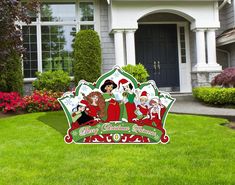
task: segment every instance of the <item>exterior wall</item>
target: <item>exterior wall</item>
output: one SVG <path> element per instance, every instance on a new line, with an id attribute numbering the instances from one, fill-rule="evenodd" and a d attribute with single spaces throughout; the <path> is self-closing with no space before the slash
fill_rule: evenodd
<path id="1" fill-rule="evenodd" d="M 235 67 L 235 43 L 234 43 L 230 45 L 230 57 L 231 55 L 230 61 L 230 65 L 231 67 Z"/>
<path id="2" fill-rule="evenodd" d="M 219 62 L 225 63 L 225 65 L 223 65 L 223 68 L 230 67 L 235 67 L 235 43 L 231 43 L 233 44 L 229 44 L 222 46 L 218 47 L 217 51 L 217 55 L 218 61 Z M 221 52 L 220 49 L 223 51 L 225 51 L 225 52 Z M 226 51 L 228 53 L 225 53 Z"/>
<path id="3" fill-rule="evenodd" d="M 224 69 L 230 66 L 228 64 L 229 58 L 229 56 L 227 51 L 223 50 L 217 49 L 217 61 L 222 67 L 222 69 Z"/>
<path id="4" fill-rule="evenodd" d="M 115 53 L 114 42 L 114 38 L 112 34 L 109 34 L 108 7 L 108 5 L 106 1 L 102 0 L 100 2 L 100 33 L 101 39 L 102 57 L 102 62 L 103 60 L 102 68 L 102 72 L 104 73 L 110 70 L 115 64 Z"/>
<path id="5" fill-rule="evenodd" d="M 198 28 L 219 28 L 220 24 L 219 19 L 217 2 L 208 2 L 210 1 L 205 2 L 193 1 L 189 3 L 181 2 L 177 1 L 166 1 L 168 2 L 160 1 L 162 2 L 156 1 L 146 2 L 140 1 L 142 2 L 124 1 L 126 2 L 120 1 L 112 1 L 111 6 L 112 11 L 111 12 L 111 17 L 112 21 L 110 25 L 111 29 L 137 29 L 138 27 L 137 20 L 144 16 L 151 13 L 164 12 L 174 13 L 185 18 L 191 22 L 191 29 Z"/>
<path id="6" fill-rule="evenodd" d="M 220 29 L 217 32 L 218 35 L 225 31 L 229 29 L 234 28 L 235 24 L 235 12 L 234 8 L 235 4 L 234 5 L 234 0 L 232 0 L 232 3 L 230 4 L 226 4 L 219 12 L 219 17 L 221 25 Z"/>
<path id="7" fill-rule="evenodd" d="M 220 72 L 216 71 L 215 72 L 211 71 L 212 72 L 192 72 L 192 87 L 205 86 L 210 86 L 210 84 L 213 79 L 216 75 L 220 74 Z"/>

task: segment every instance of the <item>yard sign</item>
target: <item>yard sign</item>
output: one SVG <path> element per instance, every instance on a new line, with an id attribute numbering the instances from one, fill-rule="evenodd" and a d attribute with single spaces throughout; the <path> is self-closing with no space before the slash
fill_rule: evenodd
<path id="1" fill-rule="evenodd" d="M 165 123 L 168 112 L 175 100 L 167 93 L 159 91 L 154 81 L 149 81 L 144 83 L 140 83 L 132 76 L 117 66 L 116 66 L 111 70 L 103 75 L 94 83 L 92 83 L 81 80 L 75 90 L 75 91 L 66 93 L 60 98 L 58 100 L 63 108 L 67 118 L 69 127 L 66 135 L 64 139 L 66 143 L 147 143 L 165 143 L 169 142 L 169 136 L 167 136 L 165 128 Z"/>

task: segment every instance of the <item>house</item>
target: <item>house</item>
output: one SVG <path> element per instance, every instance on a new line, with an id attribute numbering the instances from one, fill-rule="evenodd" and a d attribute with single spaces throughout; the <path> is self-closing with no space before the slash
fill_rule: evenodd
<path id="1" fill-rule="evenodd" d="M 27 48 L 27 56 L 24 60 L 24 77 L 25 83 L 30 82 L 35 79 L 35 71 L 41 71 L 61 69 L 69 72 L 72 76 L 72 60 L 71 55 L 72 49 L 71 45 L 76 31 L 87 29 L 95 29 L 99 34 L 101 39 L 103 64 L 102 65 L 102 73 L 106 72 L 112 68 L 115 64 L 121 66 L 140 63 L 146 67 L 150 75 L 150 79 L 154 79 L 158 87 L 168 91 L 187 92 L 191 92 L 194 86 L 208 85 L 212 78 L 222 70 L 222 66 L 216 62 L 216 30 L 220 29 L 219 7 L 226 5 L 227 1 L 207 0 L 151 0 L 145 1 L 133 0 L 51 0 L 42 2 L 40 13 L 37 15 L 32 15 L 33 21 L 30 25 L 22 25 L 24 46 Z"/>
<path id="2" fill-rule="evenodd" d="M 229 5 L 228 3 L 224 5 L 224 6 L 220 11 L 220 18 L 221 26 L 219 30 L 217 32 L 217 62 L 221 64 L 223 68 L 235 66 L 235 4 L 234 0 L 232 0 Z"/>

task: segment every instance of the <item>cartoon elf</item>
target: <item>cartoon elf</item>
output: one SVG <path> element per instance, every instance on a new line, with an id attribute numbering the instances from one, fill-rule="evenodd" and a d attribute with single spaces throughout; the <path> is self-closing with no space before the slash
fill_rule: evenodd
<path id="1" fill-rule="evenodd" d="M 133 119 L 137 119 L 135 118 L 137 117 L 135 113 L 136 109 L 136 104 L 135 106 L 134 100 L 136 96 L 136 95 L 133 90 L 133 86 L 129 81 L 125 79 L 121 79 L 118 84 L 119 84 L 119 89 L 123 88 L 123 98 L 124 96 L 127 100 L 127 102 L 125 104 L 126 111 L 128 120 L 128 122 L 133 122 Z"/>
<path id="2" fill-rule="evenodd" d="M 139 118 L 139 119 L 143 119 L 148 117 L 149 111 L 149 109 L 147 105 L 146 104 L 148 100 L 147 92 L 145 91 L 143 91 L 140 96 L 139 98 L 140 102 L 140 105 L 137 106 L 137 110 L 136 112 L 139 112 L 139 115 L 138 113 L 137 114 Z"/>
<path id="3" fill-rule="evenodd" d="M 113 89 L 117 88 L 116 82 L 115 84 L 112 80 L 106 80 L 102 86 L 101 85 L 101 90 L 103 93 L 103 97 L 106 103 L 106 108 L 105 108 L 107 115 L 105 118 L 103 118 L 106 122 L 115 121 L 119 121 L 120 113 L 120 109 L 119 104 L 116 100 L 114 94 L 112 93 Z"/>
<path id="4" fill-rule="evenodd" d="M 92 116 L 88 115 L 87 110 L 86 110 L 89 104 L 86 100 L 82 100 L 78 103 L 77 107 L 72 110 L 73 111 L 72 115 L 72 119 L 73 123 L 79 123 L 77 124 L 81 125 L 92 120 L 94 120 L 94 118 Z"/>
<path id="5" fill-rule="evenodd" d="M 105 101 L 101 93 L 97 91 L 98 92 L 92 92 L 83 98 L 86 99 L 89 103 L 88 109 L 90 110 L 87 110 L 88 115 L 94 117 L 95 120 L 99 120 L 105 116 Z"/>

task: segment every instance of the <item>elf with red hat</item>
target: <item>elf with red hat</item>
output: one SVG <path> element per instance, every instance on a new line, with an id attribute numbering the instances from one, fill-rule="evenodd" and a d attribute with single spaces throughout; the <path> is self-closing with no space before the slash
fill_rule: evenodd
<path id="1" fill-rule="evenodd" d="M 124 96 L 127 100 L 127 102 L 125 104 L 126 112 L 128 120 L 128 122 L 133 122 L 133 120 L 137 117 L 135 113 L 136 109 L 136 104 L 135 106 L 134 100 L 136 96 L 136 95 L 133 91 L 133 86 L 129 81 L 125 79 L 121 79 L 118 84 L 119 85 L 119 89 L 124 91 L 123 94 L 123 98 Z"/>
<path id="2" fill-rule="evenodd" d="M 137 106 L 138 112 L 139 110 L 142 115 L 141 116 L 142 119 L 146 117 L 147 117 L 148 113 L 149 113 L 149 109 L 147 105 L 146 104 L 148 100 L 148 96 L 146 91 L 143 91 L 141 94 L 139 100 L 140 98 L 140 105 Z"/>
<path id="3" fill-rule="evenodd" d="M 89 115 L 89 102 L 85 100 L 81 100 L 78 104 L 77 107 L 72 110 L 73 111 L 72 118 L 73 122 L 75 123 L 75 122 L 79 124 L 80 125 L 81 125 L 92 120 L 94 120 L 94 118 L 93 117 Z"/>

